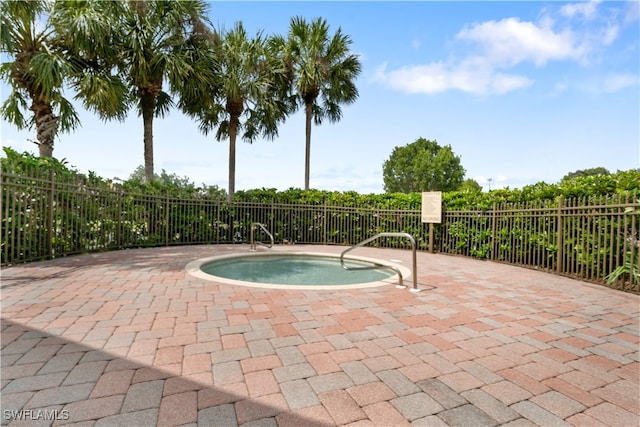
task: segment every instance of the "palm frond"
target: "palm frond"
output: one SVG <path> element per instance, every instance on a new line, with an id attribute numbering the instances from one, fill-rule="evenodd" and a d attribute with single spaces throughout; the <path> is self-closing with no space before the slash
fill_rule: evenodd
<path id="1" fill-rule="evenodd" d="M 76 111 L 72 104 L 65 97 L 60 97 L 56 103 L 59 111 L 59 121 L 58 123 L 60 131 L 67 132 L 77 129 L 80 124 L 80 121 Z"/>
<path id="2" fill-rule="evenodd" d="M 22 93 L 14 87 L 11 93 L 4 102 L 0 108 L 0 116 L 8 122 L 14 125 L 20 130 L 30 128 L 33 124 L 33 119 L 29 120 L 26 119 L 22 111 L 29 111 L 27 103 Z"/>
<path id="3" fill-rule="evenodd" d="M 155 117 L 163 118 L 167 116 L 174 105 L 174 103 L 170 95 L 164 91 L 160 91 L 157 96 L 156 101 Z"/>

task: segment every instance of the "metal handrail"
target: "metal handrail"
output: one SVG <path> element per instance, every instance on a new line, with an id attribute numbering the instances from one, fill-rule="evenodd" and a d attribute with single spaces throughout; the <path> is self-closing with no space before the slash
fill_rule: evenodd
<path id="1" fill-rule="evenodd" d="M 341 253 L 340 260 L 342 267 L 347 270 L 356 270 L 379 269 L 385 268 L 394 270 L 399 275 L 399 287 L 407 288 L 403 283 L 403 277 L 401 272 L 397 267 L 374 263 L 374 266 L 362 267 L 349 267 L 344 264 L 344 255 L 348 252 L 352 250 L 365 245 L 381 237 L 406 237 L 410 241 L 412 249 L 412 265 L 413 287 L 410 292 L 419 292 L 420 290 L 417 286 L 417 270 L 416 251 L 417 247 L 416 242 L 413 236 L 407 233 L 401 232 L 382 232 L 384 233 L 379 233 L 372 237 L 364 240 L 352 246 Z"/>
<path id="2" fill-rule="evenodd" d="M 250 251 L 256 251 L 256 244 L 259 244 L 268 248 L 271 248 L 274 244 L 274 239 L 273 235 L 269 232 L 263 224 L 257 222 L 251 223 L 250 236 Z M 257 227 L 262 228 L 263 232 L 267 234 L 270 239 L 270 244 L 266 244 L 260 241 L 256 242 L 254 239 L 254 231 Z"/>

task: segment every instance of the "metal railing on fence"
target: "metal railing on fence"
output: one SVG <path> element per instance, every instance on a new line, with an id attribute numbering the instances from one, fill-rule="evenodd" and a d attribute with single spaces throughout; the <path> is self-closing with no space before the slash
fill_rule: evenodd
<path id="1" fill-rule="evenodd" d="M 251 224 L 258 222 L 265 225 L 272 233 L 277 244 L 303 244 L 352 245 L 380 232 L 405 232 L 415 237 L 418 250 L 427 250 L 429 246 L 428 226 L 422 223 L 420 210 L 381 209 L 364 206 L 336 206 L 324 203 L 312 204 L 232 202 L 202 197 L 185 198 L 128 193 L 117 187 L 89 185 L 82 181 L 61 179 L 52 172 L 3 170 L 0 197 L 1 233 L 1 253 L 3 266 L 82 253 L 126 248 L 191 244 L 245 243 L 249 241 Z M 444 210 L 442 224 L 436 225 L 433 246 L 437 252 L 472 257 L 523 266 L 566 275 L 632 292 L 639 292 L 640 247 L 639 243 L 640 205 L 637 195 L 626 194 L 599 198 L 558 199 L 550 201 L 515 204 L 495 204 L 491 210 Z M 375 241 L 376 246 L 404 248 L 404 242 L 386 236 Z"/>

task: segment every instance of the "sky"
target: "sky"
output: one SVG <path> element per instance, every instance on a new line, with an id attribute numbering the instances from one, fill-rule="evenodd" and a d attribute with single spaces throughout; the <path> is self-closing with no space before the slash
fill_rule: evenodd
<path id="1" fill-rule="evenodd" d="M 310 186 L 320 190 L 384 193 L 382 167 L 395 147 L 407 145 L 422 137 L 450 147 L 459 156 L 467 177 L 476 180 L 484 189 L 519 188 L 542 181 L 554 184 L 569 172 L 602 166 L 611 172 L 640 168 L 640 2 L 601 1 L 578 2 L 540 1 L 430 1 L 388 2 L 383 1 L 255 2 L 211 1 L 209 15 L 215 27 L 230 28 L 240 20 L 249 33 L 286 35 L 291 17 L 326 18 L 332 34 L 339 28 L 352 39 L 351 51 L 359 56 L 363 69 L 357 80 L 358 101 L 342 107 L 343 117 L 338 123 L 325 122 L 312 128 Z M 126 179 L 143 161 L 143 123 L 135 111 L 123 122 L 103 122 L 77 104 L 82 127 L 72 133 L 58 135 L 53 154 L 85 174 L 90 170 L 105 178 Z M 173 109 L 168 117 L 154 120 L 154 170 L 187 177 L 195 183 L 228 188 L 228 143 L 200 133 L 195 122 Z M 288 118 L 274 140 L 258 139 L 251 144 L 237 140 L 236 191 L 261 188 L 304 188 L 304 116 L 301 110 Z M 20 131 L 3 120 L 0 124 L 0 145 L 37 154 L 34 131 Z M 4 102 L 9 91 L 3 82 L 0 102 Z"/>

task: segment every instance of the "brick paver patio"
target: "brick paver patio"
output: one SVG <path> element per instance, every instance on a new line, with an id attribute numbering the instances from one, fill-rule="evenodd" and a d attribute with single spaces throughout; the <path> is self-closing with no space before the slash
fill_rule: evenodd
<path id="1" fill-rule="evenodd" d="M 153 426 L 157 425 L 244 426 L 404 426 L 557 426 L 638 426 L 640 422 L 640 383 L 639 296 L 527 269 L 470 259 L 418 253 L 418 294 L 390 286 L 347 290 L 275 290 L 226 285 L 196 278 L 185 272 L 185 264 L 198 258 L 249 249 L 245 244 L 128 250 L 77 256 L 10 267 L 2 270 L 1 425 Z M 410 267 L 410 251 L 360 248 L 352 254 L 399 261 Z M 343 247 L 277 246 L 276 251 L 340 252 Z"/>

